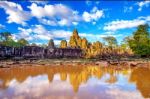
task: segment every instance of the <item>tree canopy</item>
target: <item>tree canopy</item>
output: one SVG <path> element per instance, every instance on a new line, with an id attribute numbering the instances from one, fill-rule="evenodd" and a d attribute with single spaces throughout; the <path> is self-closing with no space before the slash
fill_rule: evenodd
<path id="1" fill-rule="evenodd" d="M 115 37 L 112 36 L 108 36 L 103 38 L 106 43 L 107 41 L 108 46 L 111 48 L 117 46 L 117 41 Z"/>
<path id="2" fill-rule="evenodd" d="M 2 42 L 7 41 L 10 37 L 11 39 L 11 35 L 12 36 L 10 32 L 1 32 L 0 35 L 0 42 Z"/>
<path id="3" fill-rule="evenodd" d="M 29 42 L 23 38 L 22 38 L 17 41 L 20 46 L 25 46 L 29 44 Z"/>
<path id="4" fill-rule="evenodd" d="M 136 54 L 142 56 L 149 56 L 150 54 L 150 34 L 148 30 L 149 27 L 148 24 L 144 24 L 146 25 L 141 25 L 137 27 L 137 29 L 133 34 L 132 39 L 131 37 L 128 41 L 130 47 L 134 52 Z"/>
<path id="5" fill-rule="evenodd" d="M 22 38 L 17 41 L 14 40 L 12 36 L 12 33 L 8 32 L 1 32 L 0 35 L 0 44 L 5 46 L 16 47 L 20 47 L 25 46 L 29 44 L 28 41 L 23 38 Z"/>

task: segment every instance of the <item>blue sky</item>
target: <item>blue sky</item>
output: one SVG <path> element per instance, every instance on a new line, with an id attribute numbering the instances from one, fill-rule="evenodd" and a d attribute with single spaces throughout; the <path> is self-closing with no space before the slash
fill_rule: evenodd
<path id="1" fill-rule="evenodd" d="M 73 29 L 77 29 L 81 37 L 85 37 L 91 42 L 97 41 L 102 41 L 102 38 L 106 36 L 112 36 L 116 37 L 119 43 L 123 40 L 124 37 L 131 35 L 133 31 L 135 31 L 137 26 L 146 23 L 150 24 L 150 1 L 50 1 L 52 2 L 44 1 L 46 2 L 41 1 L 17 2 L 0 1 L 0 32 L 4 31 L 8 31 L 12 32 L 13 38 L 16 40 L 21 38 L 25 38 L 31 43 L 36 43 L 38 44 L 47 43 L 49 39 L 54 39 L 55 44 L 59 44 L 60 40 L 65 39 L 68 41 L 72 33 Z"/>

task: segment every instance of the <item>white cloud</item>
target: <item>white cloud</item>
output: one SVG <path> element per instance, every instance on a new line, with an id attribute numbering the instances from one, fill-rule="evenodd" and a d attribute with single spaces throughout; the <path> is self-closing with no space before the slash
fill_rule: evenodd
<path id="1" fill-rule="evenodd" d="M 141 17 L 143 18 L 140 17 L 136 19 L 132 20 L 121 20 L 113 21 L 109 23 L 106 23 L 105 27 L 104 25 L 104 30 L 116 31 L 116 30 L 128 28 L 138 27 L 136 26 L 141 25 L 149 22 L 150 20 L 149 21 L 150 17 L 150 16 L 146 16 L 148 17 Z"/>
<path id="2" fill-rule="evenodd" d="M 78 26 L 78 22 L 72 22 L 72 24 L 76 26 L 77 24 Z"/>
<path id="3" fill-rule="evenodd" d="M 19 24 L 26 25 L 26 22 L 24 22 L 30 19 L 30 15 L 29 12 L 23 10 L 22 6 L 16 3 L 12 2 L 5 1 L 1 1 L 0 4 L 0 8 L 3 8 L 5 10 L 6 14 L 8 14 L 7 20 L 9 20 L 6 22 L 10 23 L 14 23 L 12 22 Z"/>
<path id="4" fill-rule="evenodd" d="M 82 33 L 78 34 L 82 37 L 85 37 L 89 39 L 89 41 L 92 37 L 94 40 L 94 41 L 102 39 L 104 37 L 110 36 L 119 37 L 123 35 L 119 34 L 109 34 L 106 32 L 107 33 L 99 34 L 90 34 Z"/>
<path id="5" fill-rule="evenodd" d="M 97 22 L 92 22 L 93 25 L 97 24 L 95 23 Z"/>
<path id="6" fill-rule="evenodd" d="M 103 10 L 100 10 L 96 7 L 92 7 L 94 8 L 90 11 L 92 12 L 86 12 L 85 10 L 82 16 L 84 21 L 86 22 L 97 21 L 98 20 L 104 15 Z"/>
<path id="7" fill-rule="evenodd" d="M 40 22 L 45 25 L 56 26 L 57 26 L 57 23 L 53 20 L 51 20 L 43 18 L 38 20 L 40 21 L 38 22 Z"/>
<path id="8" fill-rule="evenodd" d="M 141 11 L 143 7 L 148 7 L 150 5 L 150 1 L 145 1 L 147 0 L 139 2 L 136 4 L 139 6 L 138 11 Z"/>
<path id="9" fill-rule="evenodd" d="M 44 34 L 48 32 L 42 25 L 35 25 L 33 29 L 31 30 L 35 33 L 40 34 Z"/>
<path id="10" fill-rule="evenodd" d="M 1 24 L 0 25 L 0 29 L 5 29 L 5 26 Z"/>
<path id="11" fill-rule="evenodd" d="M 74 16 L 75 15 L 78 15 L 79 13 L 79 12 L 75 10 L 76 11 L 73 11 Z"/>
<path id="12" fill-rule="evenodd" d="M 134 9 L 133 8 L 132 6 L 129 7 L 125 6 L 124 9 L 124 13 L 129 12 L 130 12 Z"/>
<path id="13" fill-rule="evenodd" d="M 40 6 L 34 3 L 32 3 L 30 7 L 29 5 L 28 7 L 31 11 L 32 16 L 33 16 L 39 19 L 40 21 L 38 22 L 43 22 L 41 23 L 53 26 L 59 25 L 62 26 L 66 26 L 71 25 L 73 21 L 80 21 L 80 17 L 78 15 L 78 11 L 75 11 L 68 7 L 62 4 L 61 4 L 50 5 Z"/>
<path id="14" fill-rule="evenodd" d="M 29 41 L 36 42 L 40 43 L 40 41 L 48 41 L 50 39 L 54 39 L 54 41 L 56 44 L 60 44 L 58 43 L 62 40 L 61 39 L 69 40 L 69 39 L 72 34 L 72 33 L 71 31 L 59 30 L 50 30 L 50 31 L 45 28 L 44 26 L 40 25 L 34 25 L 32 26 L 30 27 L 32 28 L 23 28 L 19 27 L 18 30 L 19 32 L 15 34 L 13 34 L 13 38 L 17 39 L 24 38 L 28 40 Z"/>
<path id="15" fill-rule="evenodd" d="M 92 12 L 93 12 L 93 13 L 97 11 L 99 9 L 96 7 L 92 7 L 94 8 L 90 11 Z"/>
<path id="16" fill-rule="evenodd" d="M 26 7 L 30 10 L 27 11 L 23 9 L 21 5 L 13 2 L 3 1 L 1 2 L 0 3 L 0 8 L 2 8 L 4 9 L 6 14 L 8 14 L 7 21 L 9 23 L 13 23 L 22 24 L 23 26 L 27 25 L 27 21 L 28 21 L 33 17 L 37 19 L 39 23 L 41 23 L 45 25 L 56 26 L 63 26 L 78 25 L 78 23 L 82 21 L 89 22 L 93 22 L 91 23 L 96 24 L 97 19 L 98 20 L 104 15 L 103 10 L 100 10 L 96 7 L 93 8 L 90 12 L 86 11 L 84 11 L 79 17 L 79 12 L 76 10 L 74 10 L 65 5 L 61 4 L 51 4 L 45 3 L 43 6 L 42 2 L 31 2 L 31 5 L 30 5 Z"/>
<path id="17" fill-rule="evenodd" d="M 0 8 L 2 8 L 4 9 L 6 14 L 8 14 L 7 21 L 9 23 L 13 23 L 13 22 L 18 24 L 27 25 L 26 21 L 27 21 L 32 18 L 35 17 L 39 22 L 40 23 L 47 25 L 54 26 L 61 26 L 78 25 L 75 23 L 74 25 L 74 22 L 78 22 L 81 21 L 82 18 L 78 15 L 79 12 L 68 7 L 62 4 L 56 4 L 52 5 L 48 4 L 40 5 L 43 3 L 41 2 L 31 2 L 31 5 L 27 7 L 28 9 L 29 7 L 30 11 L 24 11 L 21 5 L 13 2 L 1 1 L 0 4 Z"/>
<path id="18" fill-rule="evenodd" d="M 42 7 L 37 5 L 38 4 L 32 3 L 32 5 L 28 7 L 29 9 L 30 7 L 32 16 L 34 16 L 38 18 L 44 17 L 46 14 L 46 13 Z M 53 10 L 55 9 L 50 9 L 50 11 Z M 49 13 L 49 15 L 51 14 L 53 13 Z"/>
<path id="19" fill-rule="evenodd" d="M 61 19 L 59 22 L 58 20 L 58 24 L 61 26 L 70 25 L 67 19 Z"/>
<path id="20" fill-rule="evenodd" d="M 26 29 L 19 27 L 18 29 L 19 31 L 20 32 L 14 35 L 16 37 L 14 38 L 21 39 L 19 38 L 24 38 L 30 41 L 35 40 L 35 41 L 40 39 L 41 40 L 48 40 L 52 38 L 52 34 L 51 36 L 50 31 L 48 31 L 41 25 L 35 25 L 30 28 Z"/>
<path id="21" fill-rule="evenodd" d="M 32 29 L 28 29 L 20 28 L 21 27 L 18 28 L 19 32 L 18 34 L 14 34 L 13 37 L 17 39 L 24 38 L 28 40 L 33 40 L 32 36 L 29 34 L 32 33 Z"/>
<path id="22" fill-rule="evenodd" d="M 53 36 L 53 38 L 60 38 L 68 40 L 72 34 L 72 32 L 71 31 L 59 30 L 52 30 L 51 32 Z"/>

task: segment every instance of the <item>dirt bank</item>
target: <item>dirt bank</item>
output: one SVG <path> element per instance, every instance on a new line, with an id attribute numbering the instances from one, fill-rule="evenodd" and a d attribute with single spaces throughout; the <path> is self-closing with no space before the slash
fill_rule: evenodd
<path id="1" fill-rule="evenodd" d="M 57 65 L 55 66 L 62 65 L 72 65 L 74 66 L 79 65 L 83 66 L 81 65 L 86 65 L 101 66 L 129 66 L 133 67 L 140 66 L 148 66 L 149 68 L 150 64 L 150 61 L 146 60 L 130 60 L 132 61 L 126 60 L 117 61 L 111 60 L 106 60 L 108 61 L 104 60 L 106 61 L 102 60 L 88 59 L 44 59 L 42 60 L 23 60 L 19 61 L 7 60 L 0 61 L 0 68 L 8 68 L 18 66 L 37 66 L 41 65 L 46 66 L 53 66 Z"/>

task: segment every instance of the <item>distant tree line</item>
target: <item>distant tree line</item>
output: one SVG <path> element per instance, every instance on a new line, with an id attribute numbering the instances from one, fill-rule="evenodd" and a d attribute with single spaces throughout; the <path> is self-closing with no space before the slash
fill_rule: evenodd
<path id="1" fill-rule="evenodd" d="M 109 56 L 107 57 L 115 56 L 119 56 L 133 55 L 137 55 L 143 57 L 150 57 L 150 38 L 149 25 L 147 24 L 143 25 L 140 25 L 138 26 L 136 31 L 130 36 L 124 38 L 120 45 L 118 45 L 117 40 L 115 37 L 111 36 L 104 37 L 103 39 L 105 43 L 104 44 L 99 41 L 94 42 L 92 43 L 88 41 L 85 37 L 83 38 L 81 38 L 78 34 L 77 28 L 76 30 L 75 28 L 71 37 L 68 43 L 66 40 L 61 40 L 59 48 L 69 48 L 67 47 L 73 48 L 80 48 L 83 50 L 85 59 L 86 58 L 99 58 L 103 56 Z M 12 34 L 9 32 L 1 32 L 0 35 L 0 45 L 8 46 L 13 47 L 32 46 L 39 46 L 34 43 L 30 44 L 29 43 L 25 38 L 22 38 L 18 40 L 17 41 L 13 39 Z M 49 44 L 44 44 L 40 46 L 42 47 L 50 47 L 54 48 L 55 46 L 53 39 L 50 39 L 48 43 Z"/>
<path id="2" fill-rule="evenodd" d="M 20 47 L 25 46 L 29 44 L 29 42 L 23 38 L 20 39 L 16 41 L 12 38 L 12 34 L 9 32 L 1 32 L 0 35 L 0 45 L 3 45 L 13 47 Z"/>

